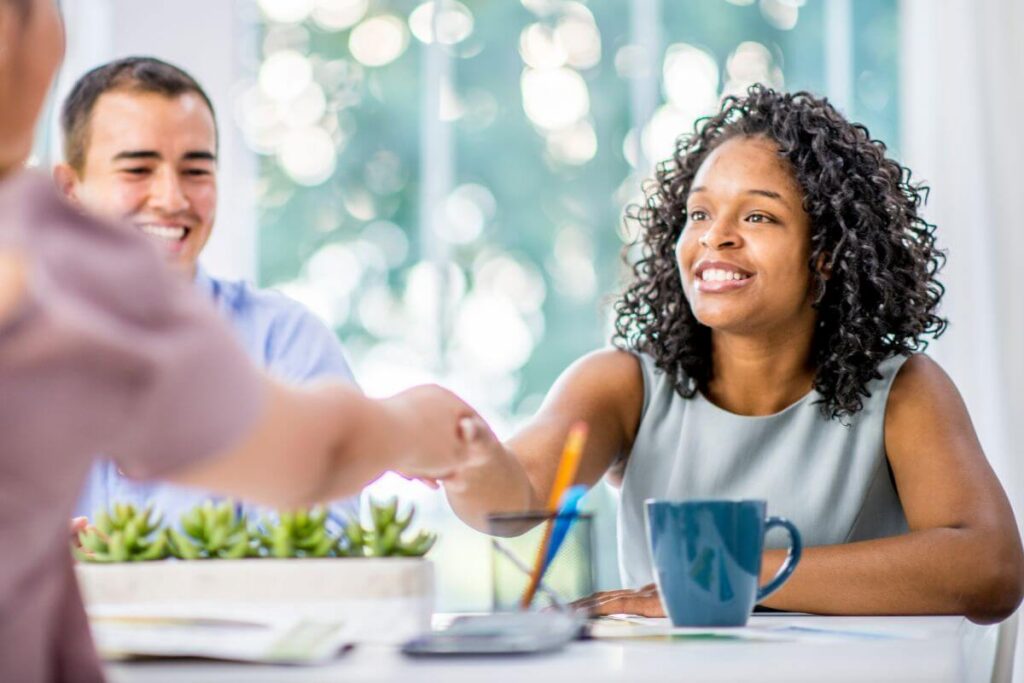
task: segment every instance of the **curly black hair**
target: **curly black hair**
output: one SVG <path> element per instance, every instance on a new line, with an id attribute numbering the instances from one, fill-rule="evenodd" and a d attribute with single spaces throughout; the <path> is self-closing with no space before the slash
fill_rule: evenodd
<path id="1" fill-rule="evenodd" d="M 866 127 L 849 122 L 826 100 L 805 92 L 783 93 L 756 84 L 742 97 L 726 96 L 717 114 L 697 121 L 693 133 L 678 138 L 672 158 L 658 165 L 654 179 L 644 184 L 645 203 L 628 207 L 625 220 L 640 225 L 641 256 L 632 267 L 634 279 L 615 304 L 616 320 L 613 342 L 617 347 L 651 355 L 659 368 L 674 378 L 677 393 L 688 399 L 707 387 L 712 371 L 710 329 L 698 322 L 683 292 L 674 249 L 687 220 L 686 203 L 696 172 L 708 155 L 725 141 L 737 137 L 763 137 L 777 144 L 781 158 L 787 160 L 804 194 L 803 205 L 811 224 L 811 252 L 808 264 L 814 286 L 817 321 L 812 346 L 815 375 L 813 386 L 821 394 L 820 407 L 825 418 L 844 420 L 861 410 L 869 381 L 878 377 L 879 364 L 894 354 L 910 355 L 927 347 L 926 335 L 939 336 L 948 323 L 936 313 L 945 289 L 936 276 L 945 261 L 945 254 L 935 246 L 935 227 L 918 215 L 930 188 L 910 181 L 910 170 L 886 156 L 886 145 L 871 138 Z M 815 267 L 824 261 L 827 278 Z"/>

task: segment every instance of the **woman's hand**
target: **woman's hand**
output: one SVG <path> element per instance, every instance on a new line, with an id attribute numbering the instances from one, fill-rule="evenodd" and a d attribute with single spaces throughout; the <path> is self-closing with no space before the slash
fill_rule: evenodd
<path id="1" fill-rule="evenodd" d="M 665 615 L 656 586 L 652 583 L 639 589 L 620 590 L 600 592 L 572 603 L 573 608 L 584 610 L 593 616 L 599 616 L 617 614 L 626 614 L 650 617 L 664 617 Z"/>

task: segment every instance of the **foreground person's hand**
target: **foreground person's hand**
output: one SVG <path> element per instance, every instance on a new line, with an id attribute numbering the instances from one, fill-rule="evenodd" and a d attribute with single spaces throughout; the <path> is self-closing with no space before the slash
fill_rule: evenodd
<path id="1" fill-rule="evenodd" d="M 441 478 L 446 492 L 458 494 L 467 490 L 473 477 L 475 469 L 486 468 L 494 459 L 506 453 L 504 447 L 484 420 L 476 414 L 472 417 L 463 418 L 460 422 L 460 433 L 465 444 L 466 450 L 463 466 L 449 477 Z"/>
<path id="2" fill-rule="evenodd" d="M 25 292 L 25 268 L 21 260 L 12 252 L 0 250 L 0 323 L 4 322 L 11 317 L 21 301 Z"/>
<path id="3" fill-rule="evenodd" d="M 79 533 L 88 529 L 89 527 L 89 521 L 87 517 L 81 516 L 72 518 L 69 524 L 69 530 L 71 543 L 76 547 L 82 547 L 79 538 Z"/>
<path id="4" fill-rule="evenodd" d="M 620 590 L 600 592 L 572 603 L 572 607 L 588 612 L 592 616 L 599 616 L 617 614 L 626 614 L 650 617 L 664 617 L 665 615 L 655 584 L 650 584 L 639 589 Z"/>
<path id="5" fill-rule="evenodd" d="M 466 421 L 476 417 L 475 411 L 451 392 L 438 386 L 424 385 L 406 390 L 381 402 L 393 417 L 398 441 L 394 447 L 400 456 L 395 469 L 404 476 L 425 481 L 440 480 L 455 476 L 465 464 L 468 456 L 467 441 L 473 437 L 473 430 L 467 430 Z"/>

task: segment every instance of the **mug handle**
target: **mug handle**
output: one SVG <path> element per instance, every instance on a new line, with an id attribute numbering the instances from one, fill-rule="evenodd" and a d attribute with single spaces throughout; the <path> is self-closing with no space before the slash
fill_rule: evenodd
<path id="1" fill-rule="evenodd" d="M 791 544 L 785 560 L 773 579 L 766 585 L 758 588 L 757 601 L 759 602 L 780 588 L 789 577 L 795 569 L 802 555 L 802 543 L 800 533 L 794 524 L 786 518 L 773 516 L 768 518 L 765 525 L 765 534 L 773 527 L 784 527 L 790 535 Z"/>

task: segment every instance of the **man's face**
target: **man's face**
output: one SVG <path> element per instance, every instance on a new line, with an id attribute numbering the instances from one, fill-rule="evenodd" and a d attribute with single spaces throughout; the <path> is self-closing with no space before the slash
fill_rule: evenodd
<path id="1" fill-rule="evenodd" d="M 88 128 L 83 170 L 79 173 L 67 167 L 57 170 L 58 183 L 71 199 L 88 210 L 118 219 L 125 219 L 163 246 L 172 262 L 190 275 L 194 274 L 197 260 L 211 233 L 217 203 L 216 130 L 212 114 L 200 96 L 194 92 L 172 97 L 156 93 L 121 90 L 104 93 L 95 103 Z"/>

